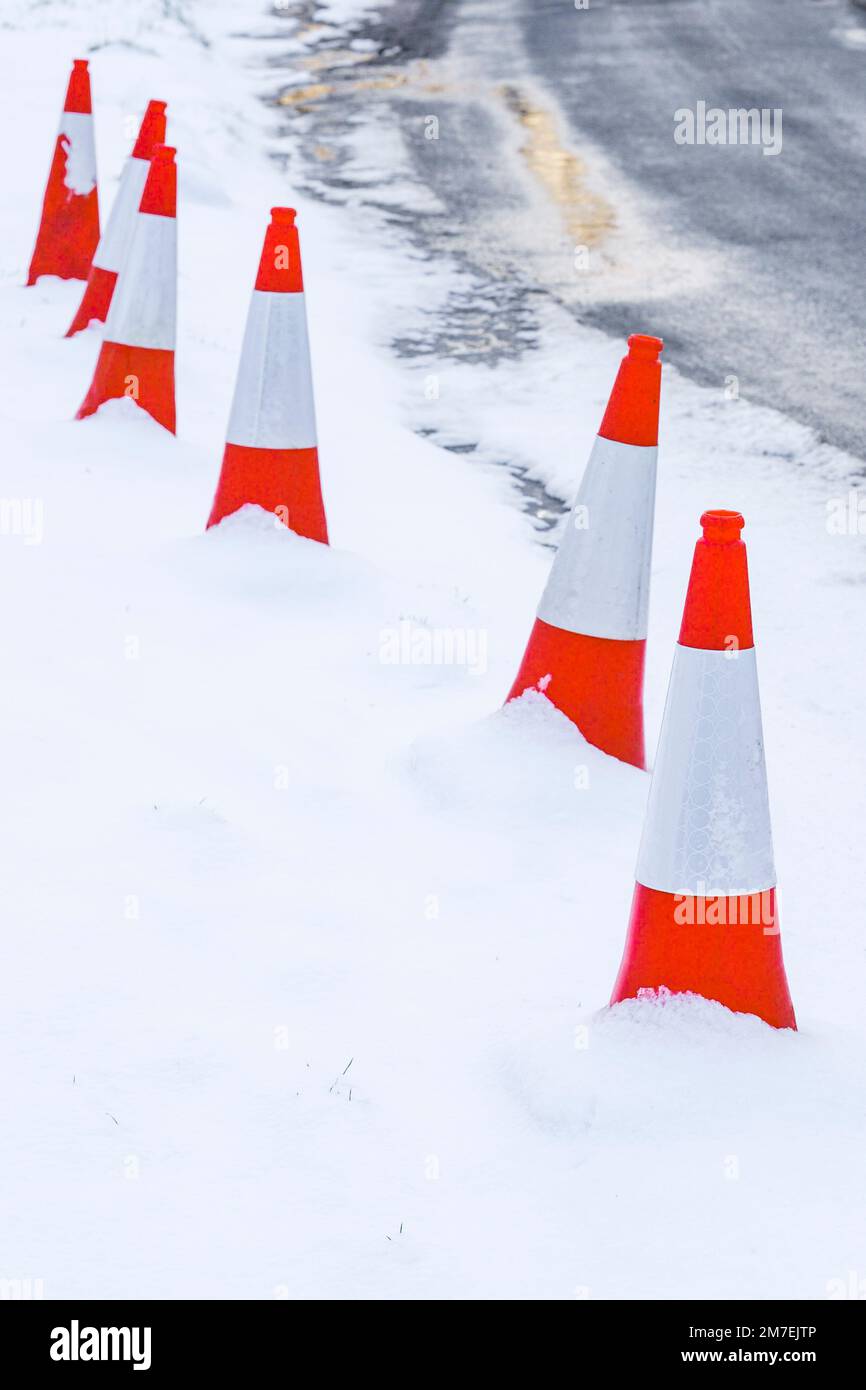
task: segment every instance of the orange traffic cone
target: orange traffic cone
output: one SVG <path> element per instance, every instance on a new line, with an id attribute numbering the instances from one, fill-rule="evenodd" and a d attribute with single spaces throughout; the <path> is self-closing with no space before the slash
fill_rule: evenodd
<path id="1" fill-rule="evenodd" d="M 219 481 L 207 526 L 211 527 L 249 502 L 272 512 L 295 533 L 326 544 L 329 539 L 320 483 L 314 403 L 299 241 L 293 208 L 274 208 L 266 234 L 247 320 Z"/>
<path id="2" fill-rule="evenodd" d="M 159 144 L 153 154 L 126 258 L 120 272 L 105 326 L 103 342 L 90 388 L 77 415 L 79 419 L 94 413 L 105 400 L 128 396 L 170 431 L 176 432 L 174 373 L 177 271 L 176 244 L 176 182 L 175 149 Z"/>
<path id="3" fill-rule="evenodd" d="M 87 60 L 76 59 L 73 64 L 44 198 L 40 225 L 26 283 L 32 286 L 41 275 L 86 279 L 99 238 L 99 216 L 95 151 L 90 84 Z"/>
<path id="4" fill-rule="evenodd" d="M 517 698 L 530 688 L 540 689 L 580 730 L 589 742 L 623 761 L 644 768 L 643 683 L 656 475 L 662 341 L 654 336 L 632 335 L 560 544 L 516 680 L 507 699 Z"/>
<path id="5" fill-rule="evenodd" d="M 105 323 L 118 276 L 131 240 L 154 147 L 164 142 L 166 129 L 165 102 L 151 100 L 144 115 L 135 145 L 123 168 L 117 193 L 104 231 L 94 254 L 82 300 L 66 335 L 70 337 L 87 327 L 93 320 Z"/>
<path id="6" fill-rule="evenodd" d="M 707 511 L 702 517 L 703 537 L 697 541 L 647 809 L 625 950 L 611 1003 L 664 987 L 673 992 L 695 992 L 735 1011 L 756 1014 L 774 1027 L 797 1027 L 782 958 L 775 894 L 775 878 L 745 544 L 740 539 L 743 517 L 731 511 Z"/>

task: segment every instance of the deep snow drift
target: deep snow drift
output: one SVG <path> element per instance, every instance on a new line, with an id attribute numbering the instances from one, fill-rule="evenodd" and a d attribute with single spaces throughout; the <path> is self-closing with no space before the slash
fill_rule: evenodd
<path id="1" fill-rule="evenodd" d="M 272 23 L 257 5 L 184 3 L 170 19 L 155 2 L 127 10 L 83 1 L 8 7 L 2 119 L 15 134 L 0 217 L 3 745 L 0 1278 L 42 1279 L 46 1297 L 827 1297 L 864 1270 L 864 807 L 862 538 L 827 532 L 827 500 L 847 495 L 852 464 L 780 418 L 701 391 L 665 373 L 647 685 L 648 747 L 654 747 L 699 512 L 710 504 L 746 513 L 785 958 L 801 1031 L 787 1034 L 689 997 L 604 1007 L 621 957 L 648 778 L 597 753 L 539 696 L 501 710 L 549 564 L 503 470 L 482 461 L 506 450 L 565 496 L 572 494 L 623 347 L 552 318 L 544 349 L 500 370 L 445 367 L 435 406 L 382 345 L 419 268 L 350 212 L 297 200 L 268 155 L 273 130 L 256 96 L 269 84 L 253 32 Z M 165 97 L 180 169 L 179 434 L 175 440 L 125 401 L 73 423 L 99 346 L 95 332 L 62 340 L 82 286 L 50 280 L 22 288 L 70 59 L 91 57 L 103 218 L 138 116 L 149 97 Z M 269 206 L 298 202 L 332 549 L 298 539 L 253 510 L 202 533 L 217 478 L 243 322 Z M 481 463 L 453 456 L 412 433 L 424 412 L 482 442 Z M 393 660 L 419 633 L 463 640 L 465 662 Z"/>

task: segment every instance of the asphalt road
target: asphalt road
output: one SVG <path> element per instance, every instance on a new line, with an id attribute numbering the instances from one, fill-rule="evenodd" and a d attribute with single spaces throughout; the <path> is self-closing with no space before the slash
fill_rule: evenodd
<path id="1" fill-rule="evenodd" d="M 666 340 L 666 357 L 700 380 L 721 385 L 729 373 L 738 376 L 741 394 L 811 423 L 827 439 L 866 459 L 866 12 L 846 0 L 590 0 L 587 10 L 576 10 L 570 0 L 519 0 L 527 64 L 553 91 L 571 123 L 576 148 L 587 135 L 656 208 L 660 238 L 673 226 L 712 251 L 713 276 L 699 290 L 659 298 L 652 257 L 645 258 L 646 296 L 629 303 L 594 303 L 581 316 L 622 335 L 638 324 Z M 709 107 L 782 109 L 782 150 L 775 156 L 764 155 L 759 145 L 687 145 L 674 142 L 675 110 L 695 107 L 700 100 Z"/>

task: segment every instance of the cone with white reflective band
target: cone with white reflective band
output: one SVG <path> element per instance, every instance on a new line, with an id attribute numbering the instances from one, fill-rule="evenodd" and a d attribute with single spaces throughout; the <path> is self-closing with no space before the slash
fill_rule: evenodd
<path id="1" fill-rule="evenodd" d="M 151 100 L 144 115 L 136 142 L 123 167 L 117 193 L 105 228 L 94 255 L 83 296 L 66 336 L 71 337 L 94 321 L 105 323 L 119 272 L 124 262 L 131 240 L 149 169 L 151 156 L 155 146 L 164 142 L 166 129 L 165 102 Z"/>
<path id="2" fill-rule="evenodd" d="M 776 905 L 775 878 L 745 544 L 739 539 L 744 520 L 738 512 L 708 511 L 701 518 L 704 534 L 697 542 L 650 791 L 625 951 L 610 1003 L 664 988 L 674 993 L 691 992 L 715 1000 L 734 1011 L 755 1014 L 776 1027 L 796 1027 L 782 956 Z"/>
<path id="3" fill-rule="evenodd" d="M 523 660 L 508 698 L 515 699 L 531 688 L 541 690 L 580 730 L 589 742 L 621 760 L 644 768 L 643 684 L 656 476 L 662 341 L 654 337 L 632 334 L 561 541 L 540 604 Z"/>
<path id="4" fill-rule="evenodd" d="M 77 415 L 79 419 L 94 413 L 108 399 L 124 397 L 131 398 L 171 432 L 176 431 L 174 373 L 177 277 L 175 149 L 161 144 L 154 149 L 128 250 L 120 272 L 105 325 L 104 337 L 90 389 Z"/>
<path id="5" fill-rule="evenodd" d="M 247 320 L 219 482 L 207 526 L 211 527 L 246 504 L 256 504 L 272 513 L 295 533 L 326 544 L 329 540 L 320 482 L 312 378 L 299 241 L 294 209 L 274 208 L 266 234 Z"/>
<path id="6" fill-rule="evenodd" d="M 32 285 L 43 275 L 86 280 L 99 239 L 99 215 L 95 150 L 90 83 L 87 60 L 76 59 L 73 65 L 45 192 L 39 229 L 26 284 Z"/>

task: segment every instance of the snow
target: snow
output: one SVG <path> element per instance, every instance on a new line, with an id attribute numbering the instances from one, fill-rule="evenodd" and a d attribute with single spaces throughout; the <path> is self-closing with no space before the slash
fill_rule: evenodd
<path id="1" fill-rule="evenodd" d="M 59 134 L 66 156 L 64 168 L 64 184 L 74 195 L 85 196 L 90 194 L 96 181 L 96 169 L 92 117 L 86 114 L 62 111 Z"/>
<path id="2" fill-rule="evenodd" d="M 634 1001 L 606 1010 L 625 935 L 648 777 L 596 752 L 539 694 L 502 709 L 550 563 L 496 458 L 512 457 L 562 496 L 572 497 L 623 348 L 551 311 L 542 345 L 518 364 L 443 366 L 437 401 L 382 346 L 423 271 L 413 254 L 379 238 L 365 216 L 298 197 L 273 160 L 273 116 L 257 99 L 273 79 L 254 34 L 273 21 L 257 3 L 189 0 L 168 18 L 160 5 L 16 4 L 7 6 L 2 117 L 14 132 L 0 217 L 3 702 L 3 967 L 1 977 L 0 1279 L 42 1279 L 46 1297 L 435 1298 L 825 1297 L 863 1266 L 864 1045 L 862 635 L 863 537 L 827 532 L 827 502 L 847 495 L 856 466 L 787 420 L 665 374 L 647 676 L 648 747 L 655 745 L 698 516 L 707 505 L 734 505 L 746 515 L 784 951 L 801 1032 L 783 1032 L 694 997 Z M 82 289 L 74 282 L 22 287 L 71 57 L 90 57 L 104 218 L 130 142 L 129 120 L 152 96 L 169 101 L 169 139 L 179 147 L 179 435 L 174 439 L 125 401 L 75 423 L 99 347 L 95 331 L 62 339 Z M 219 467 L 243 328 L 269 206 L 298 206 L 331 549 L 295 537 L 253 508 L 204 533 Z M 407 623 L 442 663 L 384 660 Z M 469 461 L 413 433 L 424 422 L 480 445 Z M 325 16 L 341 23 L 360 10 L 340 0 Z"/>

